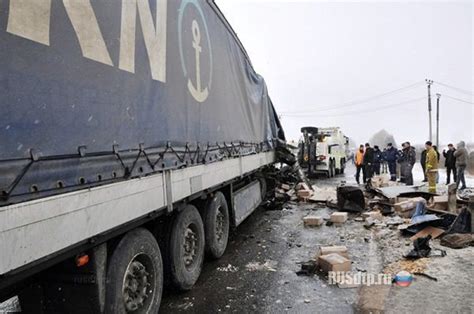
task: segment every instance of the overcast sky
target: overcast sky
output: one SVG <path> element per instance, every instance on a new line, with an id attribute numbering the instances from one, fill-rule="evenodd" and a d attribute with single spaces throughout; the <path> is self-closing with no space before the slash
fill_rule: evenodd
<path id="1" fill-rule="evenodd" d="M 340 126 L 346 134 L 359 142 L 364 142 L 381 128 L 393 133 L 398 143 L 408 140 L 414 143 L 424 143 L 428 137 L 427 89 L 424 78 L 435 80 L 432 88 L 434 111 L 436 107 L 436 93 L 441 93 L 440 106 L 440 143 L 455 142 L 460 140 L 473 141 L 474 137 L 474 87 L 474 65 L 473 58 L 474 46 L 473 1 L 338 1 L 216 0 L 246 48 L 256 71 L 264 76 L 277 112 L 282 115 L 282 122 L 288 139 L 298 139 L 300 126 Z M 373 97 L 405 87 L 409 87 L 381 97 Z M 471 103 L 465 103 L 447 97 L 454 97 Z M 441 85 L 437 82 L 458 88 L 458 90 Z M 433 123 L 437 115 L 433 110 Z"/>

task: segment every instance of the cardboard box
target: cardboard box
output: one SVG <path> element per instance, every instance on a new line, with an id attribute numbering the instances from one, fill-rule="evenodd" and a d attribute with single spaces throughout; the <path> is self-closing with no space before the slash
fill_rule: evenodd
<path id="1" fill-rule="evenodd" d="M 346 272 L 351 271 L 351 261 L 348 259 L 336 253 L 326 255 L 322 255 L 318 257 L 318 264 L 322 271 L 326 272 L 333 271 L 337 271 Z"/>
<path id="2" fill-rule="evenodd" d="M 348 251 L 346 246 L 321 246 L 319 249 L 319 251 L 317 257 L 322 256 L 320 255 L 338 254 L 345 258 L 349 259 Z"/>
<path id="3" fill-rule="evenodd" d="M 306 226 L 319 226 L 323 224 L 324 223 L 324 219 L 321 216 L 309 215 L 303 218 L 304 224 Z"/>
<path id="4" fill-rule="evenodd" d="M 400 216 L 405 218 L 409 218 L 412 217 L 418 203 L 419 202 L 423 202 L 427 203 L 425 199 L 421 197 L 415 197 L 405 201 L 394 204 L 394 209 L 396 213 Z"/>
<path id="5" fill-rule="evenodd" d="M 448 195 L 443 195 L 439 196 L 435 196 L 433 197 L 431 207 L 435 209 L 442 210 L 448 210 Z"/>
<path id="6" fill-rule="evenodd" d="M 297 184 L 295 188 L 297 190 L 311 190 L 309 186 L 305 183 L 303 182 L 301 182 Z"/>
<path id="7" fill-rule="evenodd" d="M 312 195 L 312 191 L 308 190 L 303 190 L 305 189 L 297 191 L 297 194 L 299 198 L 306 199 L 310 198 Z"/>
<path id="8" fill-rule="evenodd" d="M 330 221 L 334 223 L 343 223 L 346 221 L 347 221 L 348 216 L 347 212 L 335 212 L 331 214 Z"/>
<path id="9" fill-rule="evenodd" d="M 410 238 L 410 240 L 414 241 L 415 240 L 418 238 L 423 237 L 427 237 L 425 236 L 431 235 L 432 239 L 435 239 L 445 232 L 443 229 L 438 228 L 431 226 L 427 226 L 427 227 L 417 233 Z"/>
<path id="10" fill-rule="evenodd" d="M 368 211 L 370 212 L 366 212 L 362 213 L 362 217 L 365 219 L 369 218 L 369 217 L 375 220 L 383 221 L 383 217 L 382 214 L 378 211 Z"/>
<path id="11" fill-rule="evenodd" d="M 290 186 L 287 184 L 281 184 L 281 188 L 286 191 L 289 191 L 290 190 Z"/>

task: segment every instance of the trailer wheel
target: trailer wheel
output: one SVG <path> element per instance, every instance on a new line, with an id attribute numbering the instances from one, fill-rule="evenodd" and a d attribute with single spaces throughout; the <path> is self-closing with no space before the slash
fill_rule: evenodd
<path id="1" fill-rule="evenodd" d="M 170 239 L 169 248 L 169 258 L 171 274 L 171 282 L 176 288 L 183 291 L 190 290 L 198 279 L 201 272 L 204 257 L 205 237 L 203 223 L 200 215 L 197 209 L 191 205 L 187 205 L 185 209 L 176 216 L 173 222 Z"/>
<path id="2" fill-rule="evenodd" d="M 206 252 L 211 258 L 218 259 L 223 255 L 227 246 L 229 234 L 229 213 L 227 203 L 224 194 L 220 192 L 217 192 L 214 197 L 210 199 L 206 205 L 206 208 L 204 214 L 205 243 Z"/>
<path id="3" fill-rule="evenodd" d="M 106 313 L 157 313 L 159 309 L 160 305 L 163 287 L 163 265 L 160 250 L 157 242 L 151 233 L 147 229 L 139 228 L 128 233 L 122 238 L 112 254 L 108 268 L 106 286 Z"/>

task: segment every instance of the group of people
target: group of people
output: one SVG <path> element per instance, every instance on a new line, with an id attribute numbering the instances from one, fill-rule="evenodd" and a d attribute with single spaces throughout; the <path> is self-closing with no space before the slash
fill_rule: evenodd
<path id="1" fill-rule="evenodd" d="M 382 152 L 376 144 L 372 149 L 369 143 L 360 146 L 355 155 L 356 175 L 355 175 L 357 183 L 360 184 L 360 175 L 362 174 L 364 183 L 371 179 L 374 174 L 380 174 L 381 165 L 387 164 L 392 182 L 397 180 L 397 162 L 400 166 L 400 181 L 408 185 L 413 185 L 413 175 L 412 171 L 417 159 L 415 148 L 408 142 L 402 143 L 402 150 L 398 150 L 389 142 Z M 456 149 L 453 144 L 448 144 L 448 150 L 443 150 L 443 155 L 445 159 L 445 165 L 447 172 L 447 184 L 451 183 L 451 172 L 453 175 L 453 179 L 459 189 L 460 182 L 462 183 L 461 190 L 466 188 L 464 172 L 467 166 L 468 158 L 468 152 L 463 141 L 458 144 Z M 436 184 L 439 180 L 439 176 L 438 172 L 440 156 L 437 147 L 428 140 L 425 144 L 425 148 L 421 154 L 420 162 L 422 166 L 424 174 L 424 182 L 428 182 L 430 192 L 436 192 Z"/>

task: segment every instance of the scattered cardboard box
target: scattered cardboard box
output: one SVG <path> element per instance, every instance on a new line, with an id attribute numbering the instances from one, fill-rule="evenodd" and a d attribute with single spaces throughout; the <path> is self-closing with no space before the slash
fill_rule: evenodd
<path id="1" fill-rule="evenodd" d="M 388 175 L 377 175 L 371 178 L 371 183 L 372 187 L 376 188 L 387 187 L 389 186 L 390 179 Z"/>
<path id="2" fill-rule="evenodd" d="M 348 250 L 346 246 L 322 246 L 319 248 L 318 257 L 322 255 L 337 254 L 338 254 L 348 259 L 349 259 Z"/>
<path id="3" fill-rule="evenodd" d="M 421 197 L 416 197 L 408 200 L 397 203 L 393 206 L 396 213 L 400 216 L 405 218 L 409 218 L 412 217 L 418 203 L 423 202 L 427 203 L 425 199 Z"/>
<path id="4" fill-rule="evenodd" d="M 330 221 L 334 223 L 343 223 L 347 221 L 348 217 L 348 216 L 347 212 L 335 212 L 331 214 L 331 216 Z"/>
<path id="5" fill-rule="evenodd" d="M 311 190 L 311 189 L 306 183 L 302 182 L 301 182 L 297 184 L 295 188 L 297 190 Z"/>
<path id="6" fill-rule="evenodd" d="M 331 193 L 320 191 L 315 191 L 311 197 L 310 196 L 309 201 L 319 203 L 317 202 L 322 202 L 324 203 L 331 199 L 333 199 L 333 193 Z"/>
<path id="7" fill-rule="evenodd" d="M 297 192 L 297 196 L 301 199 L 305 200 L 309 199 L 312 195 L 312 191 L 310 190 L 302 189 L 304 190 L 298 190 Z"/>
<path id="8" fill-rule="evenodd" d="M 371 218 L 375 220 L 383 221 L 383 217 L 382 214 L 378 211 L 368 211 L 370 212 L 366 212 L 362 213 L 362 217 L 364 217 L 364 219 Z"/>
<path id="9" fill-rule="evenodd" d="M 309 215 L 305 217 L 304 216 L 303 221 L 305 226 L 319 226 L 323 224 L 324 223 L 324 219 L 320 216 L 313 215 Z"/>
<path id="10" fill-rule="evenodd" d="M 434 239 L 438 237 L 445 232 L 443 229 L 438 228 L 430 226 L 427 226 L 427 227 L 417 233 L 411 237 L 410 236 L 410 240 L 414 241 L 415 240 L 418 238 L 423 237 L 427 237 L 425 236 L 431 235 L 432 239 Z"/>
<path id="11" fill-rule="evenodd" d="M 447 210 L 448 208 L 448 195 L 444 194 L 446 195 L 436 196 L 434 196 L 430 205 L 431 208 L 439 210 Z"/>
<path id="12" fill-rule="evenodd" d="M 287 184 L 281 184 L 281 188 L 286 191 L 289 191 L 290 190 L 290 186 Z"/>
<path id="13" fill-rule="evenodd" d="M 318 264 L 322 271 L 326 272 L 333 271 L 337 271 L 346 272 L 351 270 L 351 261 L 348 259 L 336 253 L 326 255 L 322 255 L 318 257 Z"/>

